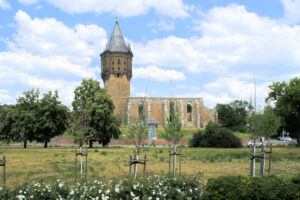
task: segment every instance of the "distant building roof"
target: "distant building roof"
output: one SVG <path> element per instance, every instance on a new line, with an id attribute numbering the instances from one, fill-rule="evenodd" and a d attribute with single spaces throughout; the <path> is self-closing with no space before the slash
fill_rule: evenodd
<path id="1" fill-rule="evenodd" d="M 112 34 L 108 43 L 106 47 L 106 50 L 114 52 L 126 52 L 131 51 L 130 48 L 129 44 L 128 47 L 126 45 L 120 28 L 119 25 L 118 21 L 116 21 Z"/>

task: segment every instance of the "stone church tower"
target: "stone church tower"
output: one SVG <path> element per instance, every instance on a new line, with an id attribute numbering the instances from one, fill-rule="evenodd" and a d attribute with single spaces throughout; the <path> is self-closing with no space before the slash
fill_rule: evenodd
<path id="1" fill-rule="evenodd" d="M 205 127 L 208 121 L 217 121 L 217 114 L 215 110 L 209 109 L 204 106 L 202 98 L 179 98 L 157 97 L 130 97 L 130 81 L 132 77 L 132 62 L 133 54 L 129 45 L 126 45 L 118 23 L 116 22 L 110 39 L 106 46 L 105 50 L 100 54 L 101 60 L 101 75 L 104 85 L 112 99 L 115 106 L 114 114 L 121 118 L 123 127 L 129 124 L 134 120 L 140 117 L 140 113 L 145 112 L 147 118 L 157 121 L 158 126 L 162 126 L 170 116 L 171 110 L 175 110 L 175 105 L 180 113 L 180 119 L 183 127 Z"/>
<path id="2" fill-rule="evenodd" d="M 115 106 L 114 114 L 123 119 L 127 119 L 127 102 L 130 97 L 130 82 L 132 75 L 132 59 L 133 55 L 131 51 L 130 44 L 126 45 L 121 31 L 119 25 L 118 20 L 115 24 L 112 34 L 108 43 L 105 50 L 100 54 L 101 60 L 101 76 L 104 82 L 104 86 L 107 90 L 113 101 Z"/>

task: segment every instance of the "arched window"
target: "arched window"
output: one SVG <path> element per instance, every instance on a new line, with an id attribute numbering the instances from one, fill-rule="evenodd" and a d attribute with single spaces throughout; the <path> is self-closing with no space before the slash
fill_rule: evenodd
<path id="1" fill-rule="evenodd" d="M 172 101 L 171 100 L 169 105 L 170 107 L 170 114 L 169 112 L 170 116 L 169 117 L 170 121 L 173 121 L 175 117 L 175 115 L 174 102 Z"/>
<path id="2" fill-rule="evenodd" d="M 141 100 L 138 105 L 138 113 L 140 118 L 142 118 L 144 114 L 144 104 Z"/>
<path id="3" fill-rule="evenodd" d="M 190 122 L 192 121 L 192 104 L 193 103 L 189 102 L 187 104 L 187 121 Z"/>

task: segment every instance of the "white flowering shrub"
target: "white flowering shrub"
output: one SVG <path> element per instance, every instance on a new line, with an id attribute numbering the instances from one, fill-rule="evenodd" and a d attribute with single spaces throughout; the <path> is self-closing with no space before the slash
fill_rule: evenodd
<path id="1" fill-rule="evenodd" d="M 63 199 L 70 200 L 79 200 L 83 199 L 100 200 L 118 199 L 131 200 L 143 200 L 178 199 L 201 199 L 203 192 L 203 186 L 202 182 L 195 178 L 191 177 L 170 178 L 165 175 L 154 175 L 146 178 L 142 178 L 135 180 L 131 178 L 117 179 L 111 180 L 107 182 L 103 182 L 96 180 L 91 183 L 78 183 L 74 186 L 68 186 L 59 180 L 56 181 L 56 183 L 49 185 L 42 182 L 37 182 L 33 184 L 25 184 L 7 189 L 0 188 L 0 199 L 27 200 L 27 199 L 38 200 L 43 199 L 52 200 L 59 200 Z"/>

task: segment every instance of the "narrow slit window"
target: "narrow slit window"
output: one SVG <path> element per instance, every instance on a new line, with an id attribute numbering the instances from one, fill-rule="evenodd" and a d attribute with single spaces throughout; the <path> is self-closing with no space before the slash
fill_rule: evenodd
<path id="1" fill-rule="evenodd" d="M 187 120 L 188 122 L 192 122 L 192 104 L 193 103 L 189 102 L 187 104 Z"/>
<path id="2" fill-rule="evenodd" d="M 144 114 L 144 103 L 141 101 L 140 100 L 138 107 L 138 113 L 140 118 L 142 118 Z"/>

